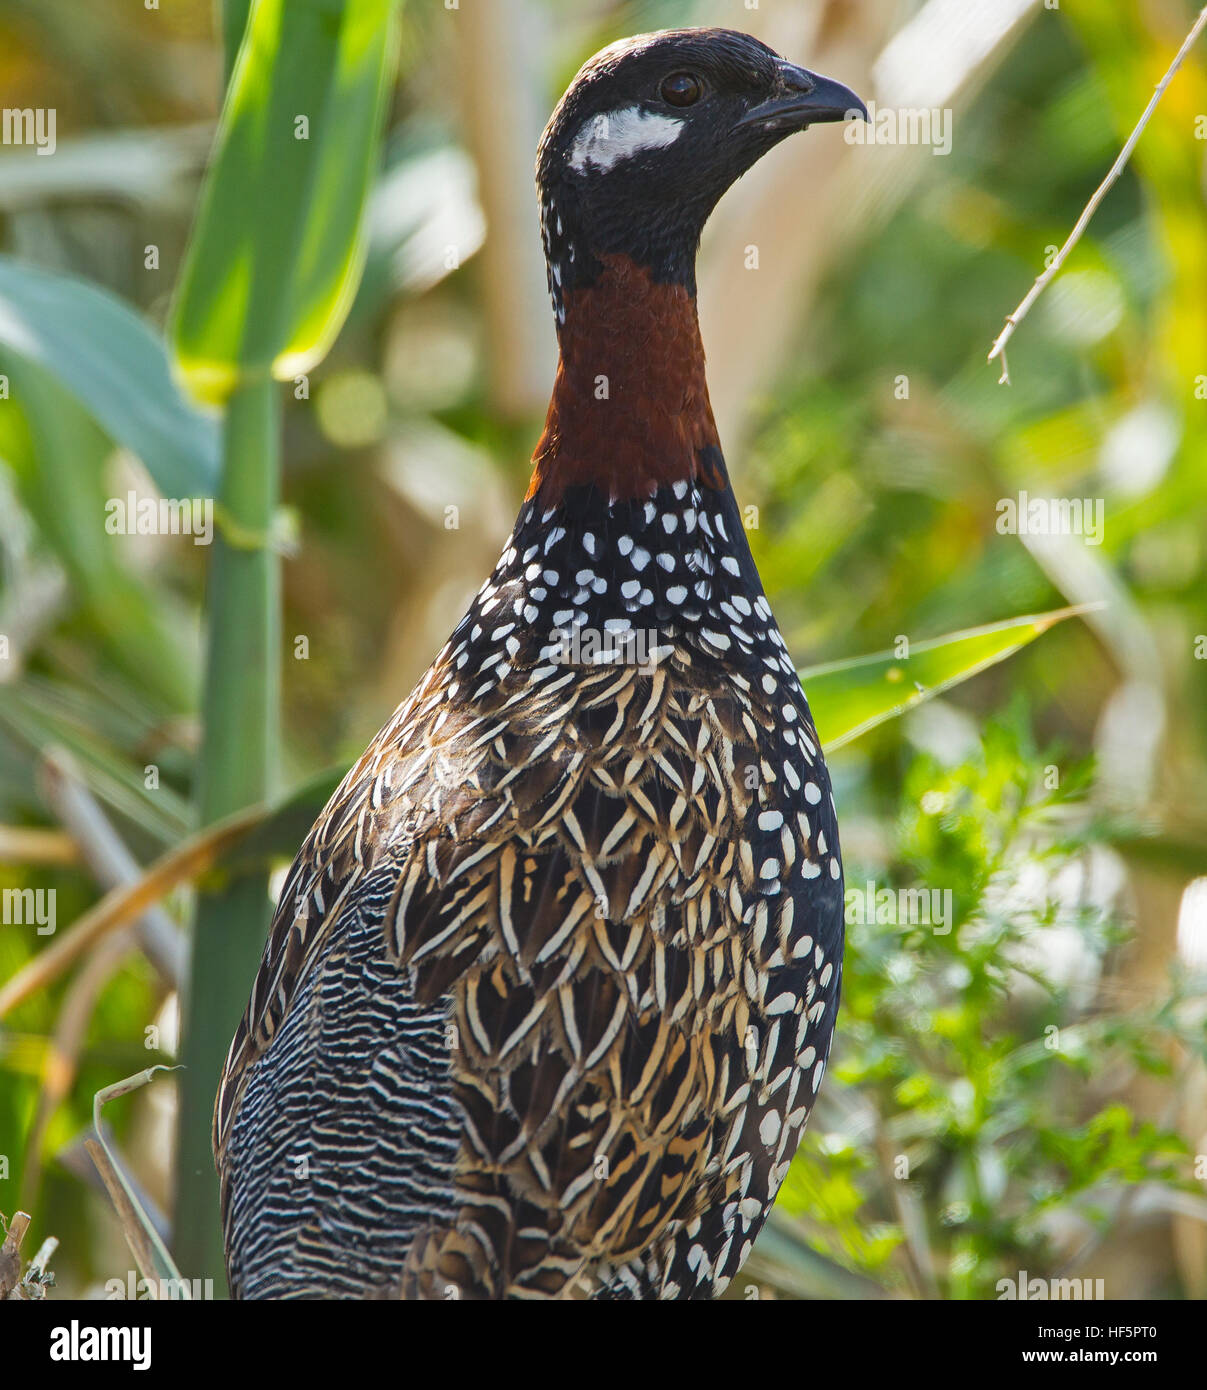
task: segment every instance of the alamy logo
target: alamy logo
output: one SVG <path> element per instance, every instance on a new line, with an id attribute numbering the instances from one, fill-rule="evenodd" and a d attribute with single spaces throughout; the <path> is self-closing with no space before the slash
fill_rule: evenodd
<path id="1" fill-rule="evenodd" d="M 634 665 L 644 673 L 651 673 L 672 650 L 670 645 L 658 646 L 658 629 L 629 629 L 614 630 L 606 626 L 603 630 L 584 626 L 577 626 L 569 630 L 558 629 L 553 632 L 554 645 L 551 656 L 554 663 L 574 666 Z"/>
<path id="2" fill-rule="evenodd" d="M 953 895 L 951 889 L 906 889 L 878 888 L 874 881 L 867 881 L 863 888 L 849 888 L 844 895 L 845 921 L 847 925 L 881 924 L 931 927 L 935 935 L 946 935 L 951 931 Z"/>
<path id="3" fill-rule="evenodd" d="M 35 153 L 41 157 L 55 153 L 57 116 L 55 108 L 3 108 L 0 112 L 0 140 L 4 145 L 21 146 L 36 146 Z"/>
<path id="4" fill-rule="evenodd" d="M 1101 545 L 1104 537 L 1104 498 L 1055 498 L 1033 497 L 1024 490 L 1016 497 L 1000 498 L 996 505 L 997 516 L 996 529 L 999 534 L 1020 535 L 1074 535 L 1083 537 L 1087 545 Z"/>
<path id="5" fill-rule="evenodd" d="M 0 918 L 4 925 L 35 925 L 38 936 L 54 934 L 56 924 L 56 889 L 19 889 L 5 888 L 0 896 Z"/>
<path id="6" fill-rule="evenodd" d="M 995 1284 L 999 1301 L 1010 1301 L 1101 1300 L 1105 1298 L 1103 1279 L 1081 1278 L 1044 1278 L 1037 1276 L 1029 1278 L 1026 1271 L 1020 1270 L 1016 1278 L 1003 1278 Z"/>
<path id="7" fill-rule="evenodd" d="M 866 122 L 858 110 L 847 111 L 845 118 L 844 139 L 851 145 L 910 145 L 931 146 L 934 156 L 948 156 L 952 149 L 952 110 L 948 108 L 882 108 L 870 100 Z"/>
<path id="8" fill-rule="evenodd" d="M 182 1300 L 212 1300 L 214 1296 L 213 1279 L 162 1278 L 155 1280 L 141 1278 L 133 1271 L 128 1271 L 126 1279 L 116 1278 L 105 1281 L 106 1300 L 152 1300 L 159 1301 Z"/>
<path id="9" fill-rule="evenodd" d="M 72 1320 L 69 1326 L 58 1326 L 52 1329 L 49 1352 L 51 1360 L 77 1362 L 107 1361 L 128 1362 L 133 1370 L 147 1370 L 151 1364 L 151 1327 L 105 1327 L 81 1326 L 78 1320 Z"/>
<path id="10" fill-rule="evenodd" d="M 105 531 L 111 535 L 179 535 L 192 536 L 194 545 L 208 545 L 212 543 L 214 523 L 213 498 L 170 499 L 151 496 L 140 496 L 132 490 L 126 496 L 107 499 L 105 506 Z"/>

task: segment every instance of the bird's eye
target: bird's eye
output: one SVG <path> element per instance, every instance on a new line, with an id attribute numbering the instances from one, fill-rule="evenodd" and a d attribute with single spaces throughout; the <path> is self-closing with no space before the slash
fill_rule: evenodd
<path id="1" fill-rule="evenodd" d="M 689 73 L 676 73 L 666 78 L 661 84 L 660 93 L 663 99 L 673 106 L 684 107 L 694 104 L 703 95 L 703 84 L 697 76 Z"/>

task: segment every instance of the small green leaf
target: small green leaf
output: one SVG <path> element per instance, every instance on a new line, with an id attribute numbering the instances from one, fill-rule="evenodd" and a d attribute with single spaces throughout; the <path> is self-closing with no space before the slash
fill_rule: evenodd
<path id="1" fill-rule="evenodd" d="M 175 352 L 189 387 L 201 399 L 220 403 L 241 383 L 304 373 L 324 356 L 346 316 L 359 281 L 365 253 L 365 208 L 379 161 L 381 130 L 396 58 L 398 30 L 394 0 L 254 0 L 223 109 L 217 145 L 172 317 Z"/>
<path id="2" fill-rule="evenodd" d="M 807 694 L 817 730 L 828 753 L 850 741 L 862 733 L 1007 658 L 1059 622 L 1089 611 L 1099 605 L 1082 605 L 1013 619 L 911 644 L 908 659 L 889 652 L 806 668 L 798 672 Z"/>
<path id="3" fill-rule="evenodd" d="M 40 366 L 88 410 L 110 439 L 137 454 L 165 497 L 213 496 L 219 474 L 219 447 L 217 423 L 185 401 L 172 378 L 167 352 L 159 336 L 121 301 L 81 279 L 33 268 L 0 256 L 0 345 Z"/>

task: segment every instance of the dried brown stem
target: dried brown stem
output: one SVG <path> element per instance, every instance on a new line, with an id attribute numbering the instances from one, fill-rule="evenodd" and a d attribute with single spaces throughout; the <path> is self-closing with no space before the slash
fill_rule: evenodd
<path id="1" fill-rule="evenodd" d="M 1001 360 L 1001 374 L 999 384 L 1010 384 L 1006 347 L 1014 333 L 1044 290 L 1060 271 L 1072 250 L 1076 246 L 1104 198 L 1121 174 L 1171 80 L 1207 24 L 1207 5 L 1199 15 L 1174 59 L 1154 91 L 1153 95 L 1111 169 L 1090 199 L 1066 241 L 1050 264 L 1036 280 L 1028 293 L 1006 321 L 1005 325 L 988 354 L 988 361 Z"/>
<path id="2" fill-rule="evenodd" d="M 35 992 L 53 982 L 92 945 L 139 917 L 179 884 L 195 878 L 216 864 L 224 850 L 236 844 L 266 817 L 264 808 L 255 808 L 237 814 L 193 836 L 149 866 L 138 882 L 111 890 L 52 945 L 26 964 L 0 991 L 0 1019 Z"/>

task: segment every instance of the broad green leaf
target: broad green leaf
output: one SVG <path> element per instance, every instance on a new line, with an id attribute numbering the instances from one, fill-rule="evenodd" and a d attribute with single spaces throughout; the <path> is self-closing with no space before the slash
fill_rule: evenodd
<path id="1" fill-rule="evenodd" d="M 365 208 L 379 162 L 381 130 L 397 52 L 396 0 L 254 0 L 227 94 L 216 148 L 174 310 L 173 337 L 177 358 L 190 389 L 202 400 L 223 402 L 238 384 L 274 376 L 284 380 L 309 369 L 324 356 L 349 310 L 365 258 Z"/>
<path id="2" fill-rule="evenodd" d="M 0 371 L 7 371 L 12 397 L 0 405 L 0 462 L 9 464 L 26 510 L 69 577 L 78 614 L 97 637 L 113 664 L 138 688 L 147 692 L 167 711 L 182 712 L 193 707 L 197 679 L 196 666 L 188 629 L 170 596 L 142 577 L 126 561 L 126 539 L 106 531 L 106 508 L 110 486 L 104 467 L 112 447 L 85 408 L 48 372 L 25 361 L 8 361 L 0 350 Z"/>
<path id="3" fill-rule="evenodd" d="M 1090 610 L 1093 604 L 1017 618 L 911 644 L 908 659 L 889 652 L 807 668 L 798 672 L 806 691 L 817 730 L 827 751 L 832 751 L 879 724 L 1007 658 L 1059 622 Z"/>
<path id="4" fill-rule="evenodd" d="M 137 454 L 165 497 L 213 496 L 219 474 L 219 436 L 216 422 L 186 402 L 172 378 L 168 355 L 159 336 L 123 303 L 97 287 L 75 277 L 36 269 L 0 256 L 0 345 L 42 368 L 89 411 L 110 439 Z"/>

